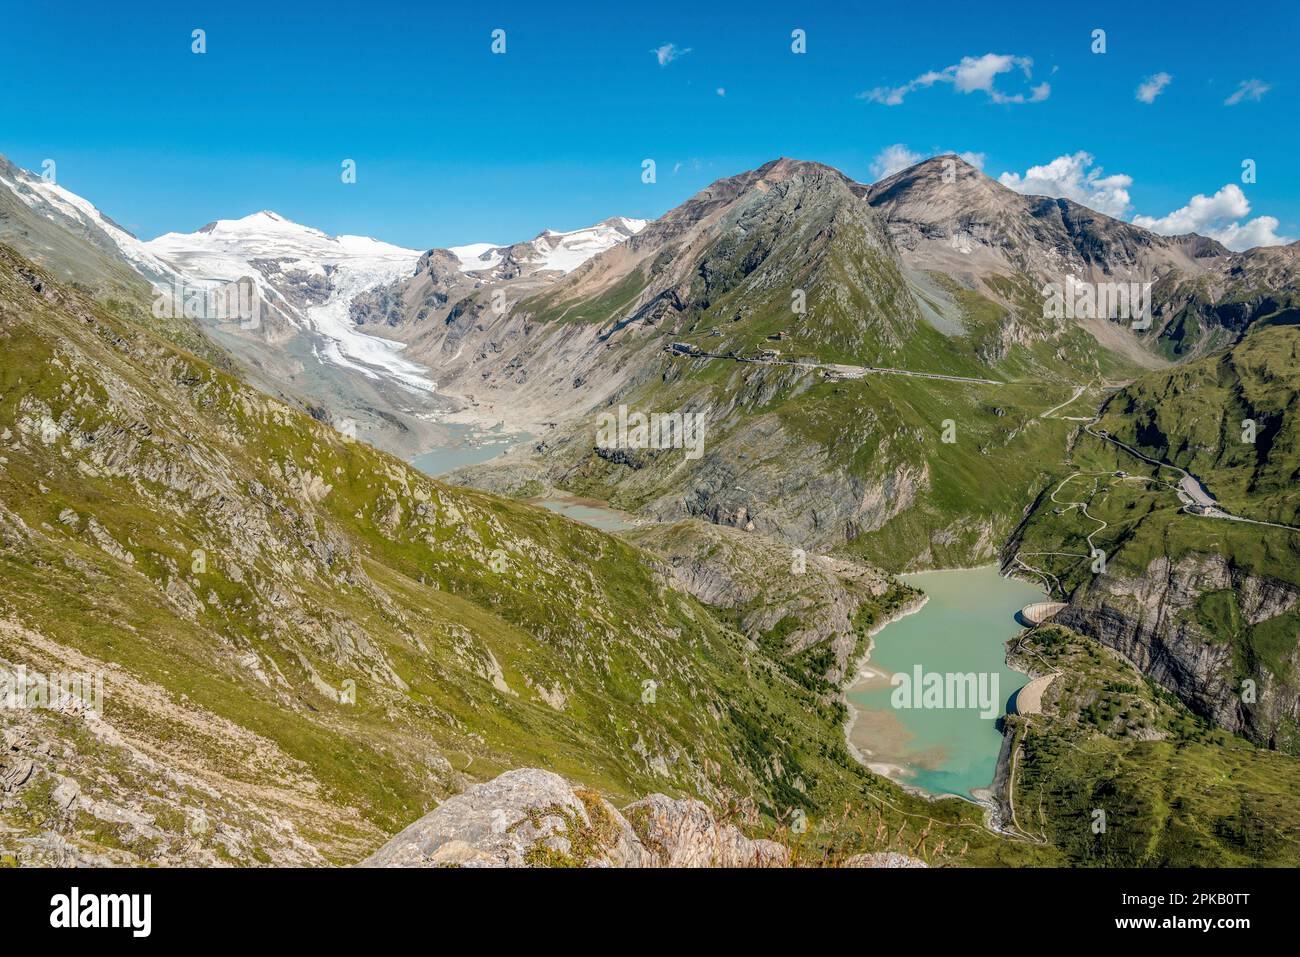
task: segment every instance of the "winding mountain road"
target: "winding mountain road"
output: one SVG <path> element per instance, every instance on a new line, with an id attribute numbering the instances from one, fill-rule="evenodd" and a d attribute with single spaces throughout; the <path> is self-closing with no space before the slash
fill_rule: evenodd
<path id="1" fill-rule="evenodd" d="M 717 359 L 756 364 L 781 365 L 828 371 L 848 379 L 857 379 L 869 374 L 890 374 L 946 381 L 987 385 L 1003 385 L 1007 383 L 996 380 L 885 367 L 863 366 L 847 364 L 810 362 L 784 359 L 769 359 L 702 352 L 695 353 L 671 352 L 674 357 L 701 359 Z"/>
<path id="2" fill-rule="evenodd" d="M 1047 419 L 1050 418 L 1055 418 L 1054 413 L 1063 408 L 1071 404 L 1083 394 L 1091 383 L 1087 383 L 1078 387 L 1074 393 L 1068 399 L 1054 407 L 1040 414 L 1039 418 Z M 1058 418 L 1069 420 L 1080 421 L 1094 421 L 1086 417 L 1076 417 L 1062 416 Z"/>
<path id="3" fill-rule="evenodd" d="M 1151 458 L 1113 437 L 1106 430 L 1095 430 L 1091 427 L 1098 420 L 1094 419 L 1083 427 L 1088 434 L 1112 444 L 1143 461 L 1158 467 L 1173 470 L 1181 475 L 1176 488 L 1180 493 L 1204 511 L 1187 512 L 1205 518 L 1228 520 L 1300 532 L 1300 526 L 1252 519 L 1232 514 L 1213 498 L 1200 480 L 1186 469 Z"/>
<path id="4" fill-rule="evenodd" d="M 1084 422 L 1083 430 L 1095 438 L 1113 445 L 1142 461 L 1161 469 L 1169 469 L 1179 474 L 1177 482 L 1167 482 L 1157 477 L 1133 476 L 1116 477 L 1118 481 L 1137 481 L 1152 482 L 1176 492 L 1184 503 L 1183 513 L 1203 518 L 1234 521 L 1300 532 L 1300 527 L 1279 523 L 1251 519 L 1229 513 L 1209 492 L 1203 483 L 1186 469 L 1150 457 L 1110 435 L 1108 431 L 1092 428 L 1100 418 L 1100 412 L 1092 417 L 1058 416 L 1054 414 L 1078 399 L 1089 386 L 1085 385 L 1077 388 L 1069 399 L 1040 414 L 1039 418 L 1046 419 L 1052 418 Z M 1065 477 L 1050 493 L 1049 500 L 1067 510 L 1078 508 L 1084 516 L 1098 524 L 1086 537 L 1090 552 L 1096 548 L 1092 538 L 1109 526 L 1107 522 L 1091 514 L 1086 501 L 1062 501 L 1056 497 L 1069 482 L 1082 475 L 1112 475 L 1111 471 L 1088 471 L 1078 470 Z M 1049 591 L 1060 588 L 1059 577 L 1023 561 L 1024 557 L 1043 555 L 1089 559 L 1092 555 L 1058 552 L 1018 552 L 1013 559 L 1014 563 L 1024 570 L 1041 578 Z"/>

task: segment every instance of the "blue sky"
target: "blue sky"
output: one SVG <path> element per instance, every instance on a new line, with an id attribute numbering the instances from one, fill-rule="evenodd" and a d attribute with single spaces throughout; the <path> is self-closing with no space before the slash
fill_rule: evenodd
<path id="1" fill-rule="evenodd" d="M 414 247 L 526 239 L 545 227 L 569 230 L 615 214 L 656 217 L 713 180 L 785 155 L 825 162 L 867 182 L 882 151 L 896 143 L 921 156 L 943 149 L 976 152 L 994 177 L 1088 152 L 1040 177 L 1131 217 L 1161 218 L 1233 183 L 1235 188 L 1166 221 L 1300 236 L 1295 48 L 1300 20 L 1295 3 L 1193 4 L 1096 3 L 1081 11 L 1012 3 L 841 4 L 737 3 L 568 4 L 306 3 L 7 3 L 0 42 L 0 152 L 29 169 L 55 158 L 60 181 L 145 238 L 267 208 L 332 233 L 362 233 Z M 1161 72 L 1172 77 L 1151 103 L 1137 99 L 1138 85 Z M 506 29 L 506 54 L 490 52 L 492 29 Z M 342 160 L 357 161 L 357 183 L 340 182 Z M 1106 29 L 1106 54 L 1090 52 L 1094 28 Z M 790 52 L 794 28 L 806 30 L 807 53 Z M 207 53 L 191 53 L 193 29 L 206 30 Z M 657 163 L 657 183 L 640 181 L 645 158 Z M 1241 163 L 1257 163 L 1257 182 L 1241 183 Z M 1253 79 L 1234 106 L 1224 102 Z M 655 54 L 672 43 L 676 58 Z"/>

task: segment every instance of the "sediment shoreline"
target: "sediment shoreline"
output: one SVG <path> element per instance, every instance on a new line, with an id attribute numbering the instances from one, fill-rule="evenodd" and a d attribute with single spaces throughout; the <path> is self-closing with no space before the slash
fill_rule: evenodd
<path id="1" fill-rule="evenodd" d="M 883 762 L 870 762 L 852 741 L 852 731 L 858 720 L 859 710 L 848 700 L 848 694 L 870 677 L 879 675 L 874 671 L 867 675 L 868 664 L 874 645 L 874 639 L 886 626 L 918 612 L 929 602 L 929 596 L 923 593 L 908 602 L 894 613 L 873 624 L 868 631 L 866 645 L 863 651 L 853 663 L 851 671 L 852 677 L 842 688 L 841 696 L 846 705 L 848 713 L 844 726 L 846 748 L 854 759 L 874 773 L 886 778 L 913 795 L 934 800 L 938 797 L 906 783 L 886 770 L 903 771 L 901 767 Z"/>
<path id="2" fill-rule="evenodd" d="M 868 682 L 886 677 L 885 673 L 869 664 L 875 645 L 874 639 L 886 626 L 921 610 L 928 603 L 929 595 L 922 594 L 894 614 L 872 626 L 865 649 L 854 663 L 852 678 L 844 687 L 841 695 L 849 712 L 844 724 L 846 746 L 855 760 L 875 773 L 887 778 L 910 793 L 928 800 L 956 798 L 983 806 L 989 811 L 995 830 L 1001 804 L 999 784 L 1005 773 L 1006 746 L 1009 739 L 1004 730 L 993 778 L 986 787 L 972 788 L 970 795 L 956 794 L 935 794 L 908 783 L 905 777 L 906 769 L 891 762 L 872 760 L 872 755 L 853 743 L 852 734 L 864 712 L 849 700 L 849 693 L 861 688 Z M 918 575 L 941 572 L 968 571 L 983 568 L 994 568 L 1004 577 L 1034 586 L 1039 584 L 1013 575 L 1006 575 L 997 563 L 991 562 L 965 568 L 937 568 L 907 574 Z M 1008 667 L 1012 667 L 1007 644 L 1017 636 L 1013 633 L 1007 636 L 1003 644 L 1002 660 Z"/>

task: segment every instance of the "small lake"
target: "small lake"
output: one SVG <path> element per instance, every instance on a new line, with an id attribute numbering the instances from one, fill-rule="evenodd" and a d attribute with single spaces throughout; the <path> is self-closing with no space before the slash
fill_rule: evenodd
<path id="1" fill-rule="evenodd" d="M 581 498 L 558 492 L 554 492 L 545 497 L 529 500 L 530 504 L 538 505 L 574 520 L 608 532 L 615 532 L 635 527 L 637 522 L 634 516 L 614 509 L 599 501 Z"/>
<path id="2" fill-rule="evenodd" d="M 414 467 L 435 478 L 462 467 L 487 462 L 505 452 L 510 446 L 530 440 L 530 434 L 475 430 L 465 425 L 449 425 L 450 437 L 446 444 L 426 451 L 414 457 L 411 463 Z M 556 491 L 542 497 L 528 500 L 530 504 L 539 506 L 609 533 L 629 529 L 638 524 L 634 516 L 609 507 L 601 502 Z"/>
<path id="3" fill-rule="evenodd" d="M 855 714 L 850 740 L 874 771 L 934 794 L 951 794 L 970 799 L 974 790 L 991 786 L 1002 739 L 997 725 L 1009 698 L 1030 679 L 1005 665 L 1005 642 L 1021 630 L 1013 616 L 1025 605 L 1045 598 L 1041 588 L 1000 575 L 995 565 L 980 568 L 936 571 L 899 576 L 903 581 L 924 591 L 929 599 L 919 612 L 889 624 L 876 635 L 870 657 L 847 696 Z M 960 682 L 947 675 L 975 675 L 975 681 Z M 907 682 L 895 685 L 890 678 L 906 674 Z"/>
<path id="4" fill-rule="evenodd" d="M 511 445 L 529 440 L 531 436 L 526 433 L 509 433 L 502 431 L 482 431 L 463 425 L 452 424 L 446 426 L 450 434 L 446 443 L 415 456 L 411 462 L 414 467 L 433 477 L 439 477 L 458 468 L 485 462 L 505 452 Z"/>

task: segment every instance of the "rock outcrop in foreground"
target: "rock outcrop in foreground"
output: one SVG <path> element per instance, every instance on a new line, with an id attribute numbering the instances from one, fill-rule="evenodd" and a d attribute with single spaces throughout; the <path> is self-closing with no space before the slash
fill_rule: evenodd
<path id="1" fill-rule="evenodd" d="M 574 787 L 553 772 L 529 768 L 506 772 L 490 782 L 474 785 L 403 830 L 360 865 L 380 867 L 516 867 L 541 866 L 640 867 L 780 867 L 791 864 L 789 849 L 774 841 L 747 838 L 738 828 L 718 821 L 709 807 L 698 801 L 654 794 L 619 811 L 596 792 Z M 861 854 L 843 863 L 855 867 L 922 867 L 926 864 L 900 854 Z"/>

